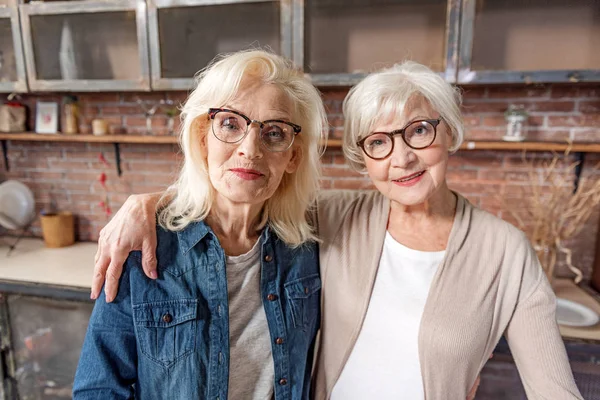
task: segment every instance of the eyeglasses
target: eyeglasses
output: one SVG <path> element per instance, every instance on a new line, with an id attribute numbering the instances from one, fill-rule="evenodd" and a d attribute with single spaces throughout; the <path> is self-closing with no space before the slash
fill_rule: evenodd
<path id="1" fill-rule="evenodd" d="M 403 128 L 389 132 L 374 132 L 356 143 L 364 152 L 369 157 L 376 160 L 380 160 L 388 157 L 394 151 L 394 136 L 401 135 L 406 145 L 413 149 L 418 150 L 426 148 L 432 145 L 436 137 L 436 130 L 442 119 L 429 119 L 427 120 L 421 120 L 413 121 Z"/>
<path id="2" fill-rule="evenodd" d="M 222 108 L 209 108 L 208 117 L 212 120 L 212 131 L 215 137 L 219 140 L 226 143 L 237 143 L 243 140 L 247 135 L 251 124 L 256 123 L 260 128 L 260 140 L 267 150 L 274 152 L 280 152 L 285 151 L 290 148 L 294 141 L 295 136 L 301 132 L 301 126 L 282 120 L 272 120 L 262 121 L 252 120 L 240 112 Z"/>

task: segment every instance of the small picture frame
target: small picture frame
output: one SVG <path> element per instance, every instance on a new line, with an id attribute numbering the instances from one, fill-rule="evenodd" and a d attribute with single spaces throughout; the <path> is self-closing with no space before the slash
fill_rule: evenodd
<path id="1" fill-rule="evenodd" d="M 36 133 L 50 134 L 54 134 L 58 133 L 58 102 L 38 102 L 36 109 L 36 118 L 35 129 Z"/>

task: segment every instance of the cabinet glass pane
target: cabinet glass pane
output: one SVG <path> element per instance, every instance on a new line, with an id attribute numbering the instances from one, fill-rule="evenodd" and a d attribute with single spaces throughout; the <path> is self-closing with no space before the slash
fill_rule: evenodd
<path id="1" fill-rule="evenodd" d="M 258 46 L 263 47 L 267 46 L 278 53 L 280 49 L 280 11 L 278 2 L 234 4 L 207 6 L 167 8 L 158 10 L 158 17 L 161 60 L 161 73 L 163 78 L 192 78 L 196 72 L 206 66 L 209 61 L 219 53 L 236 51 Z"/>
<path id="2" fill-rule="evenodd" d="M 477 2 L 471 70 L 548 70 L 571 69 L 600 69 L 600 0 L 529 0 L 525 2 L 520 0 L 489 0 Z"/>
<path id="3" fill-rule="evenodd" d="M 50 399 L 71 398 L 72 384 L 92 309 L 93 304 L 53 300 L 13 295 L 8 297 L 8 304 L 13 348 L 15 357 L 17 385 L 20 399 Z"/>
<path id="4" fill-rule="evenodd" d="M 125 12 L 107 12 L 84 14 L 46 15 L 35 15 L 31 17 L 31 30 L 37 74 L 37 79 L 43 80 L 102 79 L 114 79 L 118 80 L 137 79 L 141 76 L 138 53 L 136 15 L 134 11 Z"/>
<path id="5" fill-rule="evenodd" d="M 7 18 L 1 18 L 0 21 L 0 82 L 13 82 L 17 80 L 16 60 L 15 56 L 13 38 L 11 28 L 11 21 Z"/>
<path id="6" fill-rule="evenodd" d="M 447 11 L 447 0 L 425 0 L 421 1 L 409 0 L 396 1 L 388 0 L 306 0 L 305 17 L 305 71 L 312 73 L 343 73 L 366 72 L 409 59 L 423 63 L 438 71 L 445 70 L 446 17 Z"/>

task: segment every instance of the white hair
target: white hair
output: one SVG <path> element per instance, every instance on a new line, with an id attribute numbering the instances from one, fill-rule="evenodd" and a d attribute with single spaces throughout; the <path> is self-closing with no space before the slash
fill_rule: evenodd
<path id="1" fill-rule="evenodd" d="M 320 159 L 326 137 L 327 117 L 319 92 L 289 60 L 275 54 L 261 50 L 247 50 L 218 56 L 196 76 L 197 85 L 182 107 L 180 137 L 180 143 L 184 156 L 184 162 L 178 179 L 164 195 L 161 203 L 168 203 L 159 214 L 159 224 L 167 230 L 181 230 L 192 222 L 205 219 L 209 213 L 215 198 L 215 190 L 210 181 L 206 158 L 202 154 L 200 144 L 210 128 L 208 113 L 209 107 L 222 107 L 234 99 L 242 86 L 248 82 L 255 82 L 274 85 L 289 97 L 293 105 L 293 121 L 302 127 L 302 131 L 295 138 L 293 148 L 299 152 L 300 160 L 296 173 L 285 173 L 279 186 L 273 196 L 266 201 L 262 213 L 261 226 L 268 224 L 278 237 L 290 246 L 298 246 L 307 241 L 316 239 L 313 229 L 307 220 L 306 213 L 313 204 L 318 190 L 321 176 Z"/>
<path id="2" fill-rule="evenodd" d="M 422 95 L 436 111 L 440 113 L 442 119 L 450 128 L 452 135 L 452 142 L 449 149 L 452 153 L 459 148 L 464 138 L 464 127 L 460 109 L 461 97 L 459 90 L 454 88 L 440 76 L 424 65 L 411 61 L 408 61 L 370 75 L 350 90 L 343 103 L 344 124 L 343 151 L 348 164 L 357 171 L 366 172 L 362 149 L 355 143 L 373 131 L 375 125 L 394 116 L 401 114 L 408 101 L 415 95 Z"/>

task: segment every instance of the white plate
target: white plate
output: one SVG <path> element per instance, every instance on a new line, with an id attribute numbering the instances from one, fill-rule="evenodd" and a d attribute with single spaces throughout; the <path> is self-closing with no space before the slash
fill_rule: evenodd
<path id="1" fill-rule="evenodd" d="M 599 322 L 599 317 L 597 313 L 585 306 L 575 302 L 557 297 L 557 310 L 556 312 L 557 322 L 562 325 L 580 327 L 593 326 Z"/>
<path id="2" fill-rule="evenodd" d="M 0 224 L 8 229 L 22 228 L 28 225 L 33 219 L 35 215 L 35 203 L 33 194 L 29 188 L 21 182 L 14 180 L 9 180 L 0 184 L 0 212 L 7 218 L 0 218 Z"/>

